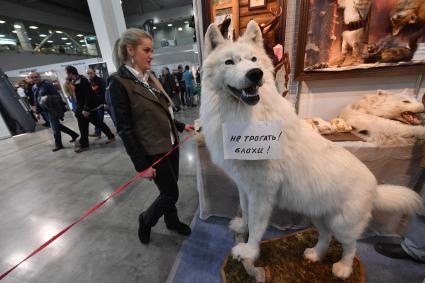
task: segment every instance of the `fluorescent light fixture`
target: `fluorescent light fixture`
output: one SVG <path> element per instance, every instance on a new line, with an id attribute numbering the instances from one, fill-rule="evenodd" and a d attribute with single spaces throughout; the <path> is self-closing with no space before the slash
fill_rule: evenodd
<path id="1" fill-rule="evenodd" d="M 14 28 L 18 29 L 22 28 L 21 25 L 16 24 L 15 23 Z"/>
<path id="2" fill-rule="evenodd" d="M 59 34 L 64 33 L 62 31 L 58 30 L 55 32 Z"/>
<path id="3" fill-rule="evenodd" d="M 180 26 L 178 29 L 178 31 L 182 31 L 183 30 Z"/>
<path id="4" fill-rule="evenodd" d="M 82 40 L 80 40 L 78 41 L 84 43 L 86 41 Z"/>
<path id="5" fill-rule="evenodd" d="M 6 36 L 2 34 L 1 35 L 0 33 L 0 37 L 3 38 Z"/>
<path id="6" fill-rule="evenodd" d="M 156 26 L 153 26 L 153 29 L 156 30 L 157 29 Z"/>
<path id="7" fill-rule="evenodd" d="M 6 39 L 0 39 L 0 45 L 17 45 L 16 41 L 12 39 L 10 39 L 4 38 Z"/>
<path id="8" fill-rule="evenodd" d="M 3 24 L 7 22 L 3 20 L 0 20 L 0 24 Z"/>
<path id="9" fill-rule="evenodd" d="M 16 34 L 18 32 L 14 30 L 11 32 Z"/>
<path id="10" fill-rule="evenodd" d="M 68 40 L 68 38 L 66 37 L 61 37 L 62 40 Z"/>
<path id="11" fill-rule="evenodd" d="M 68 45 L 69 45 L 73 44 L 70 42 L 65 43 Z"/>
<path id="12" fill-rule="evenodd" d="M 53 41 L 51 40 L 46 41 L 49 43 L 53 43 Z"/>
<path id="13" fill-rule="evenodd" d="M 38 29 L 38 27 L 36 26 L 29 26 L 30 29 Z"/>
<path id="14" fill-rule="evenodd" d="M 169 23 L 168 26 L 171 27 L 174 25 L 171 23 Z"/>
<path id="15" fill-rule="evenodd" d="M 87 45 L 84 44 L 80 45 L 85 47 Z"/>
<path id="16" fill-rule="evenodd" d="M 47 37 L 47 35 L 45 34 L 41 34 L 38 36 L 43 37 Z"/>
<path id="17" fill-rule="evenodd" d="M 184 21 L 185 25 L 186 24 L 190 23 L 188 21 Z"/>
<path id="18" fill-rule="evenodd" d="M 81 34 L 78 34 L 75 36 L 79 37 L 83 37 L 85 35 Z"/>
<path id="19" fill-rule="evenodd" d="M 32 40 L 32 38 L 28 38 L 28 40 Z"/>

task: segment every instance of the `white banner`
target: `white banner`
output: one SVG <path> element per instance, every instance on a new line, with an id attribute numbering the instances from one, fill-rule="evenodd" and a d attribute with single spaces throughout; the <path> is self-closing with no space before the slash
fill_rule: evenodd
<path id="1" fill-rule="evenodd" d="M 281 121 L 270 121 L 266 122 L 244 123 L 223 123 L 222 127 L 223 133 L 224 159 L 255 160 L 262 160 L 281 159 L 281 145 L 283 130 L 282 132 L 283 126 Z"/>

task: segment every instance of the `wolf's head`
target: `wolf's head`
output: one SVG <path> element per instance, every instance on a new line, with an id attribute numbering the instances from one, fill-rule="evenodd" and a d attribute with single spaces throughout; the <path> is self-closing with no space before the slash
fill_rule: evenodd
<path id="1" fill-rule="evenodd" d="M 203 83 L 214 88 L 219 95 L 226 96 L 237 102 L 241 101 L 248 105 L 255 105 L 260 101 L 259 89 L 266 80 L 273 80 L 273 67 L 271 61 L 264 50 L 263 44 L 263 40 L 260 28 L 254 21 L 250 21 L 244 34 L 235 42 L 230 41 L 223 38 L 218 28 L 215 24 L 210 25 L 205 36 L 205 54 L 206 58 L 203 65 Z"/>
<path id="2" fill-rule="evenodd" d="M 376 94 L 369 95 L 352 105 L 354 109 L 373 115 L 389 119 L 398 120 L 404 123 L 415 125 L 421 124 L 421 119 L 416 115 L 424 111 L 424 105 L 418 102 L 415 98 L 408 94 L 408 89 L 398 94 L 393 94 L 379 89 Z"/>

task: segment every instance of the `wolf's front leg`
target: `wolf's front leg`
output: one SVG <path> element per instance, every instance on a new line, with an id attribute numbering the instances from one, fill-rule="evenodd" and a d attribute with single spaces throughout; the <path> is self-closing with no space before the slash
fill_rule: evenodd
<path id="1" fill-rule="evenodd" d="M 248 191 L 247 195 L 248 201 L 248 223 L 249 235 L 247 243 L 240 243 L 232 248 L 232 254 L 234 258 L 255 260 L 259 254 L 259 245 L 266 228 L 267 228 L 275 197 L 275 193 L 272 193 L 271 190 L 267 191 L 254 189 L 255 190 Z"/>
<path id="2" fill-rule="evenodd" d="M 231 230 L 235 233 L 236 243 L 239 243 L 246 242 L 248 235 L 248 199 L 246 194 L 243 190 L 239 189 L 239 193 L 240 205 L 242 212 L 242 216 L 240 217 L 236 217 L 231 220 L 229 226 L 230 230 Z"/>

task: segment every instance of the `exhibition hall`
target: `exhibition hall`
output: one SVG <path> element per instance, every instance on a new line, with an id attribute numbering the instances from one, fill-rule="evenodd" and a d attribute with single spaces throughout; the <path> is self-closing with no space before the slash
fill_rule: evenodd
<path id="1" fill-rule="evenodd" d="M 5 283 L 92 282 L 190 283 L 195 282 L 331 283 L 425 283 L 425 48 L 425 0 L 39 0 L 0 0 L 0 215 L 0 281 Z"/>

